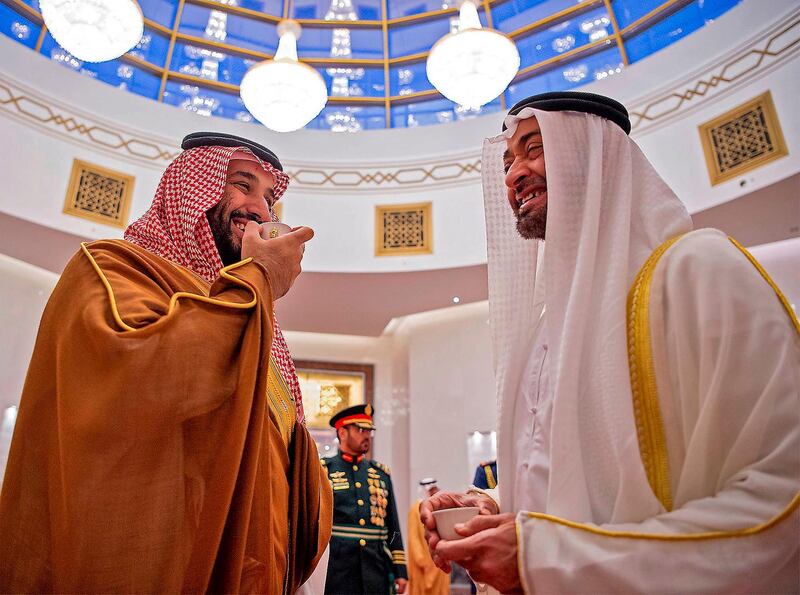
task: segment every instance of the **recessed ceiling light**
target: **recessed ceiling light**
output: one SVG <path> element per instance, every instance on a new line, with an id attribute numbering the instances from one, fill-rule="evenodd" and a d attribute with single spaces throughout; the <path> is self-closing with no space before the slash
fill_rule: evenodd
<path id="1" fill-rule="evenodd" d="M 455 295 L 452 299 L 452 302 L 456 304 L 460 303 L 460 297 L 456 296 Z"/>

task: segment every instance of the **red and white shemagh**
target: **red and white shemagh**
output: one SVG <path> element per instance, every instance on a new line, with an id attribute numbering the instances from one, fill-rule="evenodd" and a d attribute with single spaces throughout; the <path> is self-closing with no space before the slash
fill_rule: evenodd
<path id="1" fill-rule="evenodd" d="M 206 146 L 185 150 L 168 166 L 160 181 L 151 207 L 126 229 L 124 236 L 126 240 L 191 270 L 210 283 L 214 282 L 223 266 L 205 213 L 220 201 L 223 195 L 229 162 L 234 153 L 240 150 L 252 155 L 251 150 L 241 147 Z M 274 316 L 274 335 L 271 354 L 295 400 L 297 419 L 304 424 L 302 396 L 293 361 L 278 324 Z M 254 155 L 266 172 L 274 176 L 275 183 L 273 191 L 277 201 L 288 188 L 289 176 Z M 277 217 L 273 214 L 271 218 L 277 222 Z"/>

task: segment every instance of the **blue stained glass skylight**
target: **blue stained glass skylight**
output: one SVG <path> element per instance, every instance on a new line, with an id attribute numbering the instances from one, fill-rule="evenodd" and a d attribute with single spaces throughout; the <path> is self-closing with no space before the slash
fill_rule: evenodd
<path id="1" fill-rule="evenodd" d="M 171 0 L 139 0 L 139 4 L 145 17 L 163 26 L 171 28 L 174 22 L 177 8 L 177 4 Z"/>
<path id="2" fill-rule="evenodd" d="M 39 36 L 41 31 L 41 25 L 16 12 L 4 4 L 0 3 L 0 31 L 7 36 L 30 48 L 35 48 Z"/>
<path id="3" fill-rule="evenodd" d="M 695 0 L 677 3 L 669 0 L 479 0 L 481 22 L 506 34 L 516 43 L 521 55 L 520 73 L 501 96 L 479 110 L 467 110 L 442 97 L 427 80 L 425 64 L 431 46 L 457 26 L 459 0 L 138 0 L 146 19 L 142 41 L 126 55 L 111 62 L 96 64 L 82 63 L 57 45 L 44 28 L 37 0 L 1 0 L 0 5 L 0 32 L 75 72 L 197 114 L 255 122 L 238 96 L 238 86 L 249 67 L 273 55 L 278 45 L 277 25 L 283 17 L 297 18 L 304 29 L 298 43 L 298 56 L 322 74 L 332 100 L 307 128 L 351 132 L 390 127 L 411 127 L 456 121 L 505 109 L 524 97 L 538 92 L 571 89 L 618 74 L 630 63 L 637 62 L 692 33 L 738 4 L 741 0 Z"/>

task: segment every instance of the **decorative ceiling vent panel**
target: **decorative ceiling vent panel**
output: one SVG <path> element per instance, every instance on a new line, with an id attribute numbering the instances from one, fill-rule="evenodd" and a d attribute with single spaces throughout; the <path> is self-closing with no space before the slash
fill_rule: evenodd
<path id="1" fill-rule="evenodd" d="M 128 222 L 128 215 L 133 191 L 134 177 L 75 159 L 73 163 L 69 184 L 64 206 L 64 213 L 116 227 L 125 228 Z"/>
<path id="2" fill-rule="evenodd" d="M 376 206 L 376 256 L 427 254 L 432 253 L 432 210 L 431 203 L 419 203 L 415 204 Z"/>
<path id="3" fill-rule="evenodd" d="M 711 183 L 715 185 L 748 172 L 788 153 L 770 91 L 708 122 L 699 127 Z"/>

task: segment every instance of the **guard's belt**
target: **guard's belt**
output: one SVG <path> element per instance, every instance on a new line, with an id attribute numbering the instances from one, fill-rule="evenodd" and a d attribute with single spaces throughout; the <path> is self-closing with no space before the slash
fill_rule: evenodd
<path id="1" fill-rule="evenodd" d="M 332 536 L 347 539 L 360 539 L 378 541 L 386 540 L 388 536 L 388 529 L 384 528 L 377 528 L 373 529 L 358 525 L 333 525 L 332 530 Z"/>

